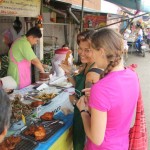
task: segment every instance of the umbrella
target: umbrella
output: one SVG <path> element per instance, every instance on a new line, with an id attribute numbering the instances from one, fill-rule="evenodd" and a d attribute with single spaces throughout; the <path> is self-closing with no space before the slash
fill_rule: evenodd
<path id="1" fill-rule="evenodd" d="M 112 3 L 113 3 L 117 5 L 119 5 L 129 8 L 134 9 L 140 11 L 146 12 L 150 12 L 150 1 L 148 0 L 105 0 Z"/>

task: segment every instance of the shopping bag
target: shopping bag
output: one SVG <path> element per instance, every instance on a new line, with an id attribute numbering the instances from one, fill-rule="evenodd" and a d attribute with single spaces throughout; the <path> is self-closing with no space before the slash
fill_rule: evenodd
<path id="1" fill-rule="evenodd" d="M 130 129 L 129 134 L 129 149 L 127 150 L 148 150 L 148 138 L 146 126 L 145 116 L 143 104 L 141 92 L 141 91 L 140 89 L 139 95 L 138 102 L 137 102 L 136 115 L 134 126 Z"/>

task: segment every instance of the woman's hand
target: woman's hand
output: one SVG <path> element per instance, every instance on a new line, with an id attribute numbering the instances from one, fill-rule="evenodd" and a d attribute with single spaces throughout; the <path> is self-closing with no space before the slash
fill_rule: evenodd
<path id="1" fill-rule="evenodd" d="M 75 105 L 77 101 L 77 99 L 75 95 L 69 95 L 69 99 L 72 104 Z"/>
<path id="2" fill-rule="evenodd" d="M 88 110 L 88 101 L 87 97 L 84 96 L 80 97 L 80 98 L 77 102 L 76 104 L 77 106 L 80 111 L 83 110 Z"/>
<path id="3" fill-rule="evenodd" d="M 90 96 L 90 92 L 91 88 L 86 88 L 81 91 L 84 92 L 86 97 L 89 97 Z"/>
<path id="4" fill-rule="evenodd" d="M 48 65 L 44 64 L 41 65 L 45 68 L 43 69 L 48 69 L 50 67 Z"/>

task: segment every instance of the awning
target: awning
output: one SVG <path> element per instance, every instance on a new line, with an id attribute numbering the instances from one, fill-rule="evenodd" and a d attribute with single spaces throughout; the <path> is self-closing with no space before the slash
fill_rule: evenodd
<path id="1" fill-rule="evenodd" d="M 117 5 L 119 5 L 129 8 L 145 12 L 150 12 L 150 0 L 105 0 L 112 3 L 113 3 Z"/>

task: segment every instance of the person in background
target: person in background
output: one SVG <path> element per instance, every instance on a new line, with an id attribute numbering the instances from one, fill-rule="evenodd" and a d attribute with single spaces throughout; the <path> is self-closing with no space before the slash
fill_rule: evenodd
<path id="1" fill-rule="evenodd" d="M 135 23 L 132 22 L 130 25 L 131 34 L 134 34 L 136 29 L 136 27 Z"/>
<path id="2" fill-rule="evenodd" d="M 9 52 L 9 63 L 7 75 L 10 76 L 12 76 L 17 83 L 19 89 L 23 88 L 31 84 L 31 63 L 36 67 L 40 70 L 39 71 L 43 73 L 44 71 L 43 65 L 34 53 L 32 47 L 33 45 L 37 44 L 37 43 L 42 36 L 40 29 L 36 27 L 32 27 L 26 34 L 26 35 L 16 40 L 12 45 Z"/>
<path id="3" fill-rule="evenodd" d="M 14 21 L 12 26 L 4 31 L 2 34 L 3 36 L 3 41 L 5 45 L 2 55 L 0 55 L 0 60 L 1 64 L 0 71 L 0 78 L 7 76 L 8 64 L 9 64 L 8 59 L 8 52 L 12 44 L 15 40 L 23 35 L 22 26 L 22 24 L 20 20 L 19 21 L 19 17 L 16 17 L 16 20 Z"/>
<path id="4" fill-rule="evenodd" d="M 9 64 L 8 60 L 9 62 L 8 56 L 8 52 L 10 48 L 13 41 L 12 34 L 10 30 L 11 29 L 8 29 L 6 30 L 2 33 L 3 37 L 3 43 L 5 44 L 4 51 L 0 56 L 0 78 L 7 76 L 8 64 Z"/>
<path id="5" fill-rule="evenodd" d="M 143 40 L 143 33 L 142 26 L 139 24 L 137 24 L 136 27 L 137 37 L 141 37 Z"/>
<path id="6" fill-rule="evenodd" d="M 77 101 L 77 106 L 81 114 L 85 132 L 88 138 L 86 142 L 84 150 L 128 150 L 129 142 L 129 131 L 134 112 L 137 102 L 139 94 L 139 83 L 138 78 L 135 72 L 129 68 L 124 68 L 123 61 L 123 50 L 124 52 L 123 40 L 120 34 L 115 32 L 114 30 L 108 28 L 104 28 L 96 32 L 92 37 L 91 49 L 94 54 L 93 54 L 95 62 L 99 68 L 103 68 L 104 72 L 102 73 L 99 81 L 92 86 L 89 101 L 86 96 L 82 96 L 78 102 Z M 88 108 L 90 108 L 90 112 L 89 113 Z"/>
<path id="7" fill-rule="evenodd" d="M 78 34 L 77 39 L 77 44 L 79 45 L 78 49 L 78 53 L 81 61 L 83 63 L 82 66 L 78 67 L 80 68 L 80 70 L 77 75 L 74 75 L 74 71 L 72 70 L 70 66 L 66 66 L 62 61 L 61 67 L 63 68 L 67 75 L 69 80 L 70 81 L 74 84 L 75 88 L 75 95 L 71 95 L 70 98 L 71 102 L 74 104 L 74 108 L 73 127 L 73 149 L 76 150 L 83 150 L 86 138 L 82 121 L 80 113 L 78 109 L 75 104 L 80 97 L 84 94 L 82 91 L 85 87 L 87 88 L 91 87 L 91 85 L 95 83 L 99 80 L 100 74 L 102 71 L 101 69 L 97 68 L 92 55 L 93 55 L 93 53 L 90 48 L 91 41 L 91 37 L 94 32 L 95 31 L 85 31 Z"/>
<path id="8" fill-rule="evenodd" d="M 0 143 L 2 142 L 4 138 L 7 133 L 7 132 L 9 125 L 11 113 L 11 108 L 10 101 L 7 94 L 5 93 L 3 89 L 0 88 Z"/>
<path id="9" fill-rule="evenodd" d="M 148 26 L 147 29 L 147 43 L 149 46 L 150 49 L 150 26 Z"/>
<path id="10" fill-rule="evenodd" d="M 127 41 L 131 33 L 131 30 L 130 29 L 126 29 L 123 35 L 124 41 L 124 54 L 125 58 L 124 56 L 125 62 L 127 60 L 128 56 L 128 48 L 129 50 L 128 42 Z"/>
<path id="11" fill-rule="evenodd" d="M 143 39 L 143 32 L 142 28 L 140 24 L 137 24 L 136 27 L 137 37 L 135 45 L 136 45 L 137 51 L 141 51 L 141 43 Z"/>

